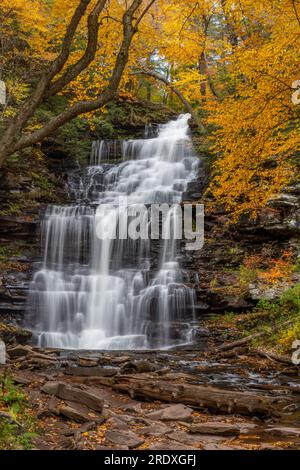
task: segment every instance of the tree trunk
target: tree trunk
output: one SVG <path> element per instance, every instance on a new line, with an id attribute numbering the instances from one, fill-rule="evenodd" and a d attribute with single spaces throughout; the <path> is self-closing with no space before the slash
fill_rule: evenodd
<path id="1" fill-rule="evenodd" d="M 135 375 L 125 375 L 116 377 L 113 388 L 118 391 L 125 392 L 133 398 L 140 398 L 156 400 L 167 402 L 181 403 L 199 409 L 208 410 L 212 412 L 222 412 L 231 414 L 236 413 L 244 415 L 269 416 L 275 415 L 279 412 L 286 406 L 293 403 L 293 400 L 288 397 L 278 397 L 263 395 L 255 392 L 228 390 L 209 386 L 189 384 L 194 377 L 189 376 L 178 375 L 178 379 L 174 381 L 174 375 L 170 376 L 166 375 L 163 379 L 159 376 L 147 374 L 139 374 Z"/>
<path id="2" fill-rule="evenodd" d="M 203 51 L 200 56 L 199 61 L 199 72 L 202 77 L 207 77 L 206 60 L 204 51 Z M 200 87 L 200 91 L 203 105 L 204 104 L 206 104 L 207 98 L 207 84 L 205 80 L 203 79 L 201 79 Z"/>

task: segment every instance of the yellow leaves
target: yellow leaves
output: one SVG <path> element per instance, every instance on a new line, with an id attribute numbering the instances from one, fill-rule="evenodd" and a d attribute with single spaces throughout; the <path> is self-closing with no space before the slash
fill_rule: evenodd
<path id="1" fill-rule="evenodd" d="M 26 83 L 21 82 L 18 78 L 14 79 L 11 78 L 6 81 L 8 92 L 10 96 L 16 104 L 19 104 L 26 99 L 29 93 L 29 85 Z"/>
<path id="2" fill-rule="evenodd" d="M 228 75 L 235 78 L 235 91 L 221 101 L 208 105 L 209 117 L 207 122 L 217 127 L 214 137 L 216 141 L 214 148 L 218 156 L 215 166 L 215 176 L 211 188 L 217 200 L 225 205 L 236 221 L 244 212 L 254 217 L 270 198 L 279 192 L 294 177 L 293 156 L 300 149 L 299 114 L 291 102 L 291 84 L 299 73 L 299 59 L 298 55 L 300 34 L 299 23 L 297 26 L 290 2 L 283 0 L 280 4 L 271 2 L 243 0 L 244 12 L 250 15 L 252 22 L 261 23 L 259 32 L 253 30 L 253 26 L 249 23 L 248 37 L 231 55 L 227 64 Z M 262 34 L 265 28 L 268 34 Z M 232 0 L 231 6 L 236 3 Z"/>

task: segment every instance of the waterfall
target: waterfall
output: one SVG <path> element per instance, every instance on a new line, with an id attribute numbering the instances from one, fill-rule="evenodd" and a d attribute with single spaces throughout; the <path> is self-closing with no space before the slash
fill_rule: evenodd
<path id="1" fill-rule="evenodd" d="M 122 207 L 122 201 L 126 199 L 128 205 L 160 203 L 174 204 L 180 202 L 189 182 L 197 176 L 199 160 L 194 153 L 189 133 L 188 121 L 191 115 L 182 115 L 176 120 L 160 126 L 155 135 L 149 127 L 145 139 L 125 141 L 121 144 L 98 142 L 93 143 L 90 166 L 83 172 L 81 180 L 72 190 L 77 199 L 77 203 L 68 207 L 52 206 L 47 209 L 42 226 L 43 252 L 44 256 L 42 265 L 34 276 L 30 289 L 29 305 L 34 315 L 34 330 L 39 346 L 73 349 L 114 349 L 119 350 L 157 348 L 165 348 L 189 341 L 191 328 L 187 320 L 193 318 L 194 290 L 185 284 L 185 274 L 180 267 L 179 257 L 180 253 L 179 242 L 173 237 L 162 242 L 142 240 L 100 240 L 96 235 L 96 208 L 103 203 Z M 114 159 L 121 147 L 123 159 L 118 165 L 107 164 L 107 155 Z M 169 214 L 171 231 L 176 229 L 177 212 L 172 208 Z M 104 223 L 110 224 L 112 213 L 106 213 Z"/>

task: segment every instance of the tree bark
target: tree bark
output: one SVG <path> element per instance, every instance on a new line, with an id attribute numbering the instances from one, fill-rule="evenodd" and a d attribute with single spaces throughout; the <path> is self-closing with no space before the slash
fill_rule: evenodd
<path id="1" fill-rule="evenodd" d="M 136 375 L 124 375 L 115 377 L 115 383 L 113 387 L 115 390 L 129 394 L 133 398 L 140 398 L 156 400 L 167 402 L 181 403 L 199 409 L 208 410 L 212 412 L 222 412 L 231 414 L 236 413 L 244 415 L 269 416 L 275 415 L 285 407 L 293 402 L 289 397 L 277 397 L 259 394 L 255 392 L 228 390 L 209 386 L 189 384 L 192 378 L 190 375 L 185 378 L 181 373 L 178 381 L 172 380 L 166 376 L 163 379 L 156 375 L 144 374 L 138 374 Z"/>

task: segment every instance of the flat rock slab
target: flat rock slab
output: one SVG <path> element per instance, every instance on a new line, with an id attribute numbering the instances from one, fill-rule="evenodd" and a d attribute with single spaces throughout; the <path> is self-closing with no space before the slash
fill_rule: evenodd
<path id="1" fill-rule="evenodd" d="M 127 424 L 123 421 L 122 420 L 117 418 L 118 417 L 112 417 L 108 419 L 106 423 L 111 429 L 116 430 L 128 430 L 128 424 Z"/>
<path id="2" fill-rule="evenodd" d="M 170 428 L 162 423 L 156 422 L 148 426 L 146 426 L 140 429 L 140 433 L 147 437 L 161 437 L 169 433 L 170 432 Z"/>
<path id="3" fill-rule="evenodd" d="M 211 422 L 202 423 L 194 424 L 189 427 L 189 431 L 194 434 L 216 435 L 217 436 L 237 436 L 240 434 L 240 430 L 239 426 L 231 424 L 225 423 Z"/>
<path id="4" fill-rule="evenodd" d="M 206 445 L 212 443 L 217 443 L 215 444 L 223 443 L 227 439 L 223 436 L 219 436 L 205 435 L 197 434 L 191 435 L 190 433 L 183 431 L 176 430 L 167 434 L 167 436 L 170 440 L 179 442 L 181 444 L 192 446 L 196 449 L 202 449 Z"/>
<path id="5" fill-rule="evenodd" d="M 111 377 L 115 376 L 118 372 L 117 368 L 100 367 L 88 366 L 80 366 L 76 367 L 70 367 L 66 369 L 65 373 L 68 375 L 83 377 Z"/>
<path id="6" fill-rule="evenodd" d="M 181 404 L 177 404 L 175 405 L 171 405 L 165 408 L 148 414 L 147 418 L 164 421 L 175 421 L 188 422 L 192 420 L 193 409 Z"/>
<path id="7" fill-rule="evenodd" d="M 67 406 L 60 406 L 58 409 L 58 413 L 63 416 L 70 420 L 83 424 L 85 423 L 96 422 L 100 425 L 105 419 L 100 415 L 93 412 L 85 406 L 77 403 L 67 403 Z"/>
<path id="8" fill-rule="evenodd" d="M 40 389 L 45 393 L 55 396 L 63 400 L 71 401 L 73 402 L 82 404 L 95 411 L 102 413 L 104 404 L 102 399 L 92 391 L 85 387 L 78 388 L 62 382 L 48 382 Z"/>
<path id="9" fill-rule="evenodd" d="M 134 403 L 132 404 L 128 404 L 122 407 L 122 409 L 126 412 L 130 412 L 134 413 L 139 414 L 142 412 L 142 408 L 141 403 Z"/>
<path id="10" fill-rule="evenodd" d="M 299 428 L 285 427 L 271 427 L 273 428 L 268 428 L 264 431 L 267 433 L 276 436 L 293 436 L 300 437 L 300 426 Z"/>
<path id="11" fill-rule="evenodd" d="M 143 439 L 133 432 L 128 430 L 127 431 L 119 430 L 117 431 L 113 430 L 109 430 L 106 432 L 105 439 L 106 437 L 106 442 L 108 441 L 113 444 L 120 446 L 126 446 L 130 449 L 134 449 L 134 448 L 138 447 L 144 443 Z"/>
<path id="12" fill-rule="evenodd" d="M 174 450 L 196 450 L 195 447 L 194 447 L 187 445 L 182 444 L 178 442 L 170 440 L 166 440 L 159 443 L 154 443 L 149 446 L 149 450 L 163 451 Z"/>

